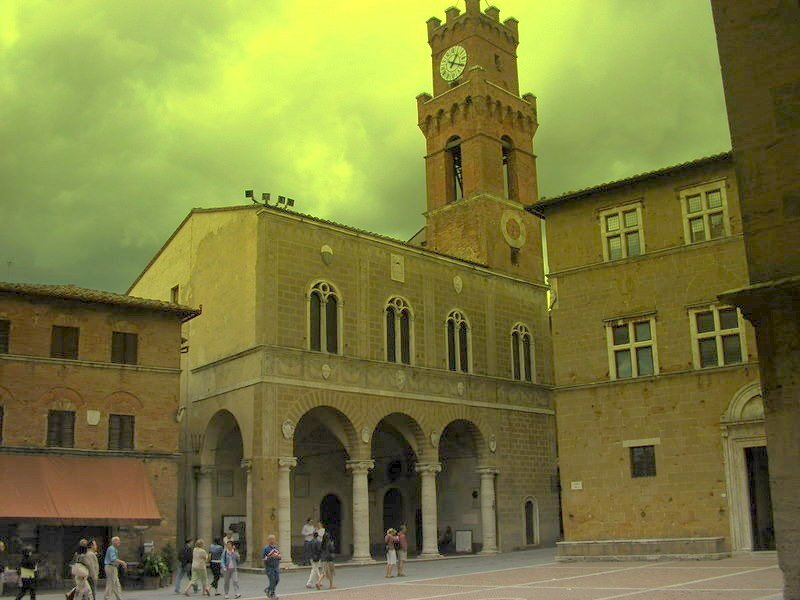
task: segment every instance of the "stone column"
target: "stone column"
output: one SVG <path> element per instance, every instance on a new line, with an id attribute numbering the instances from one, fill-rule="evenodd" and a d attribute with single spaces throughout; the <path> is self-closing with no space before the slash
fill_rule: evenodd
<path id="1" fill-rule="evenodd" d="M 246 483 L 245 500 L 245 524 L 246 529 L 245 533 L 247 548 L 247 556 L 243 556 L 246 565 L 249 565 L 256 549 L 254 548 L 253 515 L 253 496 L 252 473 L 252 459 L 243 459 L 241 462 L 242 473 L 245 478 Z"/>
<path id="2" fill-rule="evenodd" d="M 432 558 L 439 557 L 437 531 L 437 503 L 436 474 L 441 471 L 441 463 L 432 463 L 428 464 L 418 464 L 414 467 L 421 477 L 421 501 L 423 536 L 423 546 L 420 558 Z"/>
<path id="3" fill-rule="evenodd" d="M 196 469 L 196 478 L 197 482 L 196 491 L 197 521 L 197 537 L 204 539 L 208 545 L 212 538 L 212 506 L 213 476 L 216 470 L 216 466 L 204 465 Z"/>
<path id="4" fill-rule="evenodd" d="M 481 518 L 483 537 L 482 543 L 483 543 L 481 554 L 497 553 L 496 526 L 495 476 L 499 471 L 498 467 L 480 467 L 476 470 L 480 475 L 481 481 L 480 492 Z"/>
<path id="5" fill-rule="evenodd" d="M 297 464 L 297 459 L 294 457 L 280 457 L 278 460 L 279 471 L 278 492 L 278 543 L 282 550 L 282 555 L 284 558 L 282 562 L 282 567 L 290 567 L 294 566 L 291 559 L 291 480 L 290 475 L 291 471 Z"/>
<path id="6" fill-rule="evenodd" d="M 374 460 L 354 460 L 346 462 L 346 468 L 351 471 L 352 477 L 353 515 L 353 539 L 354 549 L 352 561 L 358 563 L 364 563 L 371 562 L 369 530 L 370 525 L 369 516 L 368 473 L 374 466 Z"/>

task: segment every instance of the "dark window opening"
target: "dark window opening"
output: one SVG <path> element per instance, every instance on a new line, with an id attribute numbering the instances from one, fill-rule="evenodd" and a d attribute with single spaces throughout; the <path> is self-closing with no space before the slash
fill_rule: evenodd
<path id="1" fill-rule="evenodd" d="M 170 299 L 172 303 L 179 303 L 179 286 L 177 285 L 173 287 L 172 287 L 170 291 Z"/>
<path id="2" fill-rule="evenodd" d="M 448 360 L 448 368 L 452 371 L 456 371 L 456 352 L 455 329 L 455 324 L 452 319 L 447 321 L 447 327 Z"/>
<path id="3" fill-rule="evenodd" d="M 109 419 L 108 446 L 109 450 L 134 450 L 134 437 L 135 417 L 132 415 L 124 415 L 110 414 Z"/>
<path id="4" fill-rule="evenodd" d="M 511 199 L 516 199 L 517 195 L 517 191 L 514 154 L 513 153 L 513 143 L 509 137 L 504 136 L 501 138 L 502 148 L 502 166 L 503 192 L 504 198 Z"/>
<path id="5" fill-rule="evenodd" d="M 405 364 L 410 364 L 410 319 L 408 310 L 403 310 L 400 316 L 400 340 L 401 362 Z"/>
<path id="6" fill-rule="evenodd" d="M 9 320 L 0 319 L 0 353 L 8 353 L 9 351 L 10 323 Z"/>
<path id="7" fill-rule="evenodd" d="M 47 435 L 47 446 L 54 447 L 70 448 L 74 446 L 74 434 L 75 412 L 71 411 L 57 410 L 51 410 L 48 412 Z"/>
<path id="8" fill-rule="evenodd" d="M 392 362 L 396 362 L 397 359 L 396 354 L 396 342 L 395 319 L 395 314 L 393 306 L 386 309 L 387 353 L 387 361 Z"/>
<path id="9" fill-rule="evenodd" d="M 3 435 L 4 413 L 4 406 L 0 405 L 0 444 L 2 444 L 3 439 Z"/>
<path id="10" fill-rule="evenodd" d="M 448 162 L 447 167 L 447 176 L 450 182 L 449 187 L 448 202 L 454 202 L 462 199 L 464 191 L 463 184 L 461 141 L 459 137 L 454 137 L 447 143 L 446 148 Z"/>
<path id="11" fill-rule="evenodd" d="M 651 477 L 656 476 L 655 446 L 654 445 L 642 446 L 630 447 L 631 476 L 635 478 L 642 477 Z"/>
<path id="12" fill-rule="evenodd" d="M 51 337 L 51 357 L 59 358 L 74 359 L 78 359 L 79 328 L 75 327 L 61 326 L 53 326 Z"/>
<path id="13" fill-rule="evenodd" d="M 116 332 L 112 332 L 112 343 L 111 362 L 121 364 L 137 364 L 138 358 L 138 335 L 134 333 Z"/>
<path id="14" fill-rule="evenodd" d="M 468 353 L 468 331 L 466 323 L 462 321 L 459 327 L 459 339 L 460 361 L 460 367 L 462 372 L 469 372 Z"/>
<path id="15" fill-rule="evenodd" d="M 310 350 L 321 351 L 321 300 L 319 294 L 315 293 L 312 293 L 310 299 Z"/>
<path id="16" fill-rule="evenodd" d="M 523 357 L 524 379 L 529 382 L 532 381 L 531 362 L 531 339 L 529 335 L 525 334 L 523 337 Z"/>
<path id="17" fill-rule="evenodd" d="M 776 545 L 775 541 L 771 494 L 769 479 L 769 471 L 767 447 L 763 446 L 744 448 L 747 474 L 752 534 L 752 544 L 753 550 L 775 550 Z"/>
<path id="18" fill-rule="evenodd" d="M 338 353 L 338 302 L 336 297 L 331 295 L 327 299 L 325 306 L 326 312 L 326 351 L 334 354 Z"/>

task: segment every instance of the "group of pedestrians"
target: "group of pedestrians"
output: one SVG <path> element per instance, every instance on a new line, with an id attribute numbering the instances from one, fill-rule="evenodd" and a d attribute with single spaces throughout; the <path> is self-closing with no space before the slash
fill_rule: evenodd
<path id="1" fill-rule="evenodd" d="M 306 587 L 312 589 L 322 589 L 323 580 L 328 579 L 330 589 L 334 589 L 335 567 L 334 563 L 335 551 L 335 543 L 330 532 L 326 531 L 322 523 L 318 523 L 318 528 L 311 533 L 311 541 L 303 545 L 311 568 Z"/>
<path id="2" fill-rule="evenodd" d="M 385 536 L 387 564 L 386 565 L 386 578 L 394 577 L 393 572 L 396 567 L 398 577 L 405 577 L 405 564 L 407 560 L 408 543 L 407 536 L 407 529 L 404 523 L 398 530 L 391 528 L 388 529 Z"/>
<path id="3" fill-rule="evenodd" d="M 188 596 L 191 588 L 195 593 L 201 592 L 204 596 L 211 596 L 211 589 L 214 596 L 222 595 L 218 590 L 220 577 L 223 581 L 224 597 L 228 600 L 232 583 L 234 598 L 241 598 L 238 575 L 238 569 L 241 558 L 233 540 L 227 536 L 222 540 L 216 537 L 206 551 L 204 539 L 187 539 L 181 553 L 175 581 L 174 591 Z M 181 582 L 185 576 L 189 579 L 185 586 L 181 588 Z M 209 584 L 207 569 L 211 570 L 212 578 Z"/>

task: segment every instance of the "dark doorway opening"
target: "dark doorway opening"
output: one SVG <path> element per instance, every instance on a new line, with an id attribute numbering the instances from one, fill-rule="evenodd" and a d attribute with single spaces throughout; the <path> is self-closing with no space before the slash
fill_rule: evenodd
<path id="1" fill-rule="evenodd" d="M 745 448 L 745 454 L 747 470 L 753 542 L 753 550 L 775 550 L 774 530 L 769 479 L 768 454 L 765 446 Z"/>
<path id="2" fill-rule="evenodd" d="M 402 495 L 397 488 L 391 488 L 384 494 L 383 511 L 383 532 L 387 531 L 390 527 L 397 529 L 405 523 L 403 514 L 403 500 Z"/>
<path id="3" fill-rule="evenodd" d="M 525 529 L 526 545 L 532 545 L 536 543 L 535 527 L 534 520 L 535 516 L 533 500 L 527 500 L 525 504 Z"/>
<path id="4" fill-rule="evenodd" d="M 336 553 L 340 555 L 341 551 L 340 533 L 342 528 L 341 519 L 341 502 L 337 496 L 333 494 L 329 494 L 324 497 L 320 504 L 320 512 L 321 520 L 327 532 L 329 532 L 333 539 Z"/>

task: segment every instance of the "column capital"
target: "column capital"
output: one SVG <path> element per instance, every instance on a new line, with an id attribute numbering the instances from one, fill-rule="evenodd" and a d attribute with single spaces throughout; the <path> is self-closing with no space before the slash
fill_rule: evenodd
<path id="1" fill-rule="evenodd" d="M 279 457 L 278 460 L 279 471 L 289 471 L 294 468 L 297 464 L 297 457 Z"/>
<path id="2" fill-rule="evenodd" d="M 346 469 L 354 473 L 366 473 L 370 470 L 374 468 L 375 465 L 374 460 L 369 459 L 367 460 L 352 460 L 346 461 Z"/>
<path id="3" fill-rule="evenodd" d="M 249 473 L 251 471 L 253 462 L 252 459 L 242 459 L 240 463 L 241 468 L 245 471 Z"/>
<path id="4" fill-rule="evenodd" d="M 481 466 L 476 469 L 476 472 L 482 476 L 488 477 L 496 475 L 500 473 L 500 469 L 495 466 Z"/>
<path id="5" fill-rule="evenodd" d="M 197 476 L 202 477 L 206 477 L 210 476 L 215 473 L 217 469 L 216 465 L 202 465 L 195 467 L 195 472 Z"/>
<path id="6" fill-rule="evenodd" d="M 434 474 L 441 472 L 442 468 L 441 463 L 433 463 L 421 464 L 417 463 L 415 466 L 415 471 L 423 475 L 428 474 Z"/>

